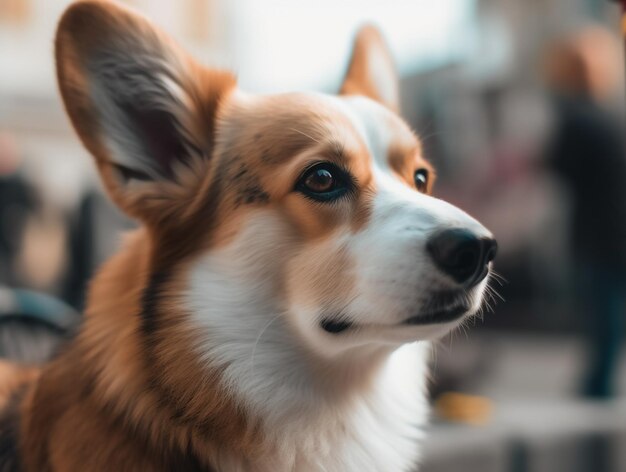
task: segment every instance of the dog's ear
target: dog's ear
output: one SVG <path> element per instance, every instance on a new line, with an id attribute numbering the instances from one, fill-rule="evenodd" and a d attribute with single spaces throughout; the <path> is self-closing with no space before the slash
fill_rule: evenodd
<path id="1" fill-rule="evenodd" d="M 351 58 L 346 76 L 340 90 L 340 94 L 351 95 L 364 95 L 383 104 L 394 111 L 399 111 L 399 81 L 391 53 L 379 30 L 373 26 L 369 25 L 360 29 L 356 37 Z"/>
<path id="2" fill-rule="evenodd" d="M 147 221 L 164 212 L 164 206 L 173 204 L 171 196 L 184 194 L 183 187 L 190 191 L 189 175 L 194 175 L 189 170 L 210 157 L 214 138 L 216 117 L 221 99 L 235 86 L 235 79 L 230 73 L 202 68 L 183 52 L 174 42 L 139 15 L 108 1 L 91 0 L 74 3 L 65 13 L 60 22 L 56 38 L 56 58 L 58 82 L 66 109 L 75 128 L 84 144 L 94 157 L 104 183 L 115 202 L 130 215 Z"/>

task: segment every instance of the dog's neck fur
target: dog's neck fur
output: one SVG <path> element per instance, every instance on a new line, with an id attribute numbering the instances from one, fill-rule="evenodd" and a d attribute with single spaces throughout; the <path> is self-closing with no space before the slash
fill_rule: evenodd
<path id="1" fill-rule="evenodd" d="M 143 231 L 133 236 L 126 248 L 106 265 L 93 283 L 85 324 L 73 346 L 57 363 L 74 362 L 72 375 L 90 379 L 94 383 L 88 396 L 105 412 L 125 421 L 118 424 L 148 438 L 150 450 L 173 451 L 168 457 L 194 456 L 204 467 L 227 471 L 250 470 L 404 470 L 416 461 L 416 440 L 422 435 L 418 427 L 425 421 L 426 409 L 423 400 L 424 369 L 427 346 L 423 343 L 406 346 L 392 353 L 380 351 L 360 358 L 349 367 L 347 358 L 313 368 L 304 363 L 300 353 L 281 349 L 276 337 L 249 339 L 257 344 L 254 365 L 229 365 L 213 378 L 216 384 L 203 386 L 206 390 L 187 397 L 190 403 L 206 401 L 203 405 L 174 413 L 168 408 L 180 398 L 160 398 L 164 391 L 155 388 L 146 356 L 140 317 L 143 293 L 148 282 L 148 256 L 150 249 Z M 48 408 L 44 397 L 35 402 Z M 199 428 L 194 425 L 195 418 L 204 426 Z M 246 342 L 245 336 L 240 341 L 242 349 Z M 232 375 L 247 376 L 233 379 Z"/>

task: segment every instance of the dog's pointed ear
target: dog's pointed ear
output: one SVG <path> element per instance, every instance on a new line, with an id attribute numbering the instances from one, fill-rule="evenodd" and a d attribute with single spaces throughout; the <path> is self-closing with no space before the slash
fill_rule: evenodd
<path id="1" fill-rule="evenodd" d="M 235 79 L 230 73 L 203 68 L 186 55 L 174 42 L 139 15 L 110 1 L 91 0 L 74 3 L 64 14 L 58 27 L 55 46 L 58 83 L 65 106 L 75 129 L 86 147 L 95 158 L 99 172 L 114 201 L 129 214 L 146 221 L 155 216 L 149 212 L 164 213 L 158 202 L 171 201 L 172 192 L 181 196 L 181 175 L 190 175 L 185 170 L 210 157 L 214 138 L 216 116 L 222 98 L 235 87 Z"/>
<path id="2" fill-rule="evenodd" d="M 383 104 L 394 111 L 399 111 L 399 82 L 392 55 L 380 31 L 374 26 L 368 25 L 360 29 L 356 37 L 351 58 L 346 76 L 340 90 L 340 94 L 351 95 L 364 95 Z"/>

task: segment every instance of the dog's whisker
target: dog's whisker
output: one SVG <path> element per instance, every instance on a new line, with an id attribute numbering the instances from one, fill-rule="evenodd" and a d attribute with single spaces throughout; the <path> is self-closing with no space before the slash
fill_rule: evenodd
<path id="1" fill-rule="evenodd" d="M 501 286 L 508 283 L 508 280 L 503 276 L 494 270 L 492 269 L 490 273 L 490 278 L 496 281 Z"/>
<path id="2" fill-rule="evenodd" d="M 486 291 L 490 296 L 494 302 L 495 303 L 497 303 L 496 297 L 501 301 L 505 302 L 506 301 L 502 295 L 493 287 L 489 285 L 486 286 Z"/>

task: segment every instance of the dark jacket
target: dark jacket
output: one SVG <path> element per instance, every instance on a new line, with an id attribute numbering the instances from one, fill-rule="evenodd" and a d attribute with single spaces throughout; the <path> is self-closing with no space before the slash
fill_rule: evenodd
<path id="1" fill-rule="evenodd" d="M 577 259 L 600 264 L 612 269 L 626 272 L 626 160 L 624 130 L 610 114 L 587 98 L 561 98 L 555 99 L 556 129 L 550 148 L 551 165 L 568 189 L 571 197 L 573 214 L 571 232 L 574 255 Z"/>

